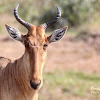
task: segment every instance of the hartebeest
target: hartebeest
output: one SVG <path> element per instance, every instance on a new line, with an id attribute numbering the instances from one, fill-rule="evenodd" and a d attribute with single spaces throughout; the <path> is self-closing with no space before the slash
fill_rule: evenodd
<path id="1" fill-rule="evenodd" d="M 45 31 L 48 27 L 56 23 L 61 16 L 61 13 L 58 7 L 57 8 L 57 15 L 55 19 L 38 26 L 37 27 L 31 24 L 26 22 L 19 17 L 18 13 L 18 9 L 19 5 L 17 5 L 17 6 L 14 10 L 14 15 L 17 21 L 27 28 L 28 29 L 28 33 L 25 35 L 23 35 L 16 29 L 7 25 L 6 26 L 7 30 L 9 34 L 12 38 L 21 42 L 25 47 L 25 52 L 22 57 L 14 61 L 11 60 L 3 57 L 0 57 L 0 100 L 37 100 L 38 98 L 38 91 L 40 88 L 43 82 L 42 79 L 42 71 L 46 58 L 47 52 L 47 48 L 49 44 L 49 43 L 58 41 L 59 40 L 63 37 L 64 34 L 67 29 L 67 27 L 62 28 L 54 31 L 50 36 L 46 36 Z"/>

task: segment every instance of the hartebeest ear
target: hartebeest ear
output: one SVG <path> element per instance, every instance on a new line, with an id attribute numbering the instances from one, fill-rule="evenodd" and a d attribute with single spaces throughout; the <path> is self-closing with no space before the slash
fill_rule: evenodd
<path id="1" fill-rule="evenodd" d="M 19 31 L 19 30 L 14 28 L 7 25 L 5 25 L 8 32 L 11 37 L 16 40 L 21 41 L 22 41 L 22 36 Z"/>
<path id="2" fill-rule="evenodd" d="M 65 33 L 68 28 L 69 27 L 65 27 L 54 31 L 48 38 L 49 43 L 58 41 L 59 40 L 63 37 Z"/>

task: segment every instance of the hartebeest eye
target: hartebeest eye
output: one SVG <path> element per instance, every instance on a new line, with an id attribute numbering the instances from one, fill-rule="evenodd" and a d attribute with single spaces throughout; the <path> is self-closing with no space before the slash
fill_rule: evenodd
<path id="1" fill-rule="evenodd" d="M 27 39 L 25 42 L 24 40 L 25 47 L 29 47 L 29 43 Z"/>
<path id="2" fill-rule="evenodd" d="M 43 48 L 45 51 L 48 46 L 48 44 L 44 44 L 43 47 Z"/>

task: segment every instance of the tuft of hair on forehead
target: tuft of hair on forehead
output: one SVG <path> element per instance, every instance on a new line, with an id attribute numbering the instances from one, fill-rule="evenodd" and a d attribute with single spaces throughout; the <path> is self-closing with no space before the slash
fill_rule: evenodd
<path id="1" fill-rule="evenodd" d="M 41 38 L 42 39 L 46 37 L 44 37 L 45 35 L 45 31 L 43 27 L 41 26 L 37 26 L 37 27 L 33 25 L 32 25 L 30 29 L 31 30 L 29 30 L 27 35 L 29 36 Z"/>
<path id="2" fill-rule="evenodd" d="M 43 27 L 42 26 L 38 26 L 36 29 L 36 35 L 41 38 L 46 38 L 44 37 L 45 35 L 45 31 Z"/>
<path id="3" fill-rule="evenodd" d="M 32 25 L 30 28 L 30 30 L 28 32 L 27 36 L 31 36 L 35 37 L 36 35 L 36 26 Z"/>

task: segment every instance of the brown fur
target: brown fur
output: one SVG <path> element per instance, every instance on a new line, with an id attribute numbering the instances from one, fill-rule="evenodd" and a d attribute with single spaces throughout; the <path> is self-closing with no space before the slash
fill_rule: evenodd
<path id="1" fill-rule="evenodd" d="M 23 43 L 25 46 L 25 52 L 22 57 L 14 61 L 9 60 L 11 59 L 4 58 L 0 58 L 0 100 L 37 100 L 38 98 L 38 91 L 40 88 L 42 84 L 42 72 L 43 66 L 45 62 L 46 57 L 46 53 L 47 51 L 43 49 L 43 45 L 48 43 L 47 37 L 46 37 L 44 29 L 40 26 L 37 27 L 33 26 L 32 26 L 27 35 L 23 36 Z M 41 80 L 41 84 L 38 89 L 34 90 L 30 85 L 30 80 L 34 80 L 35 84 L 36 83 L 40 80 Z M 36 46 L 38 47 L 33 47 Z"/>

